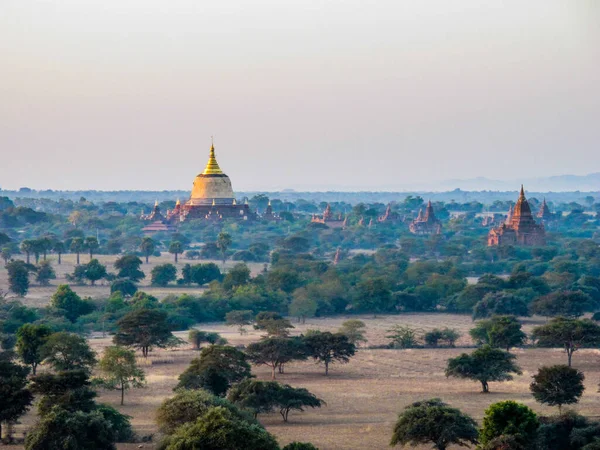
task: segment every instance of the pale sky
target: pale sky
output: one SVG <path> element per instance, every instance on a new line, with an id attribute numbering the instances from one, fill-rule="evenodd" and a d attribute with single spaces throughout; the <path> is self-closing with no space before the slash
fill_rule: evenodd
<path id="1" fill-rule="evenodd" d="M 565 174 L 600 172 L 600 1 L 590 0 L 437 0 L 337 0 L 0 0 L 0 187 L 7 189 L 25 186 L 40 189 L 187 189 L 206 162 L 212 134 L 221 168 L 231 177 L 235 190 L 276 189 L 404 189 L 445 180 L 480 176 L 499 179 Z"/>

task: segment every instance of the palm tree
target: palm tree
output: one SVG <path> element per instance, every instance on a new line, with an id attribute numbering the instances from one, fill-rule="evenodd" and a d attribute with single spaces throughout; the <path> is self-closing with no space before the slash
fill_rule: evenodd
<path id="1" fill-rule="evenodd" d="M 84 247 L 89 250 L 90 262 L 93 258 L 93 251 L 99 248 L 99 243 L 96 237 L 91 236 L 91 237 L 86 237 Z"/>
<path id="2" fill-rule="evenodd" d="M 77 265 L 81 264 L 80 263 L 80 254 L 84 247 L 84 242 L 82 238 L 77 237 L 72 240 L 70 246 L 70 250 L 75 253 L 76 253 L 76 257 Z"/>
<path id="3" fill-rule="evenodd" d="M 60 265 L 62 261 L 62 255 L 65 251 L 65 246 L 64 242 L 57 240 L 56 239 L 53 243 L 52 249 L 58 256 L 58 265 Z"/>
<path id="4" fill-rule="evenodd" d="M 155 250 L 155 246 L 156 248 L 155 242 L 152 238 L 148 237 L 144 237 L 141 242 L 140 246 L 140 250 L 144 253 L 146 262 L 148 265 L 149 261 L 149 257 Z"/>
<path id="5" fill-rule="evenodd" d="M 178 241 L 172 241 L 170 244 L 168 252 L 171 253 L 175 255 L 175 263 L 179 262 L 178 261 L 178 254 L 179 254 L 183 252 L 183 245 Z"/>
<path id="6" fill-rule="evenodd" d="M 28 265 L 30 262 L 30 255 L 31 253 L 34 249 L 34 242 L 31 240 L 23 240 L 20 245 L 20 250 L 26 254 L 26 261 Z"/>
<path id="7" fill-rule="evenodd" d="M 221 252 L 222 256 L 223 266 L 225 265 L 226 259 L 226 252 L 232 243 L 232 239 L 230 234 L 225 232 L 221 232 L 218 236 L 217 241 L 217 245 Z"/>

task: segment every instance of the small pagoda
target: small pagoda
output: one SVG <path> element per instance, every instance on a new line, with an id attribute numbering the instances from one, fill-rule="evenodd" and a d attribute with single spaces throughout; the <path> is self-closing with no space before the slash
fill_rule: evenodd
<path id="1" fill-rule="evenodd" d="M 343 228 L 346 226 L 346 222 L 341 213 L 336 216 L 332 212 L 330 204 L 327 205 L 322 215 L 318 215 L 314 214 L 311 219 L 311 223 L 319 223 L 324 224 L 331 228 Z"/>
<path id="2" fill-rule="evenodd" d="M 409 226 L 410 232 L 414 234 L 424 235 L 441 234 L 442 230 L 442 225 L 435 215 L 431 201 L 428 201 L 424 216 L 422 209 L 420 209 L 417 218 L 412 221 Z"/>
<path id="3" fill-rule="evenodd" d="M 498 227 L 491 229 L 488 235 L 488 246 L 511 245 L 536 246 L 542 246 L 546 244 L 545 230 L 543 224 L 536 223 L 532 214 L 530 206 L 525 196 L 524 189 L 522 185 L 520 194 L 514 209 L 509 210 L 509 213 L 505 222 Z"/>

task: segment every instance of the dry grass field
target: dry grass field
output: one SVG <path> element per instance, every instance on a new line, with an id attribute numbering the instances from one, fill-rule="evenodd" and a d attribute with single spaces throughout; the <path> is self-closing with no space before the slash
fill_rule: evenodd
<path id="1" fill-rule="evenodd" d="M 360 349 L 349 364 L 332 366 L 329 377 L 325 377 L 323 367 L 310 361 L 286 365 L 286 373 L 278 376 L 279 381 L 306 388 L 326 401 L 328 405 L 320 409 L 291 414 L 289 423 L 283 423 L 279 414 L 259 416 L 262 423 L 284 444 L 295 440 L 312 442 L 322 450 L 337 449 L 360 450 L 388 448 L 392 428 L 399 411 L 410 402 L 436 396 L 470 414 L 480 422 L 487 405 L 500 400 L 511 399 L 523 402 L 543 414 L 556 413 L 553 409 L 535 404 L 529 392 L 531 377 L 540 366 L 565 363 L 567 358 L 562 351 L 530 348 L 515 351 L 524 374 L 509 382 L 490 384 L 491 394 L 481 394 L 479 383 L 447 378 L 443 374 L 447 360 L 470 348 L 415 350 Z M 157 434 L 153 416 L 161 401 L 170 396 L 180 374 L 197 354 L 186 345 L 178 349 L 153 351 L 147 361 L 140 360 L 147 374 L 148 388 L 128 391 L 123 408 L 119 406 L 118 392 L 100 392 L 99 400 L 113 405 L 132 417 L 133 426 L 139 435 Z M 474 325 L 468 316 L 444 314 L 406 314 L 398 316 L 360 316 L 367 326 L 368 345 L 375 346 L 386 342 L 386 330 L 395 324 L 407 324 L 424 331 L 437 327 L 452 327 L 464 334 L 458 342 L 458 346 L 471 346 L 468 330 Z M 598 386 L 600 379 L 600 352 L 596 350 L 581 350 L 574 354 L 574 366 L 584 371 L 586 390 L 581 401 L 575 408 L 584 415 L 600 417 Z M 233 345 L 244 345 L 261 337 L 255 330 L 241 337 L 237 330 L 220 323 L 202 324 L 201 329 L 220 332 Z M 304 325 L 295 324 L 294 335 L 309 329 L 336 330 L 348 316 L 323 319 L 309 319 Z M 24 302 L 32 304 L 45 304 L 54 288 L 35 288 Z M 107 286 L 95 287 L 77 287 L 78 292 L 87 295 L 106 295 Z M 17 428 L 17 437 L 34 423 L 36 415 L 29 413 Z M 90 339 L 91 346 L 98 352 L 111 343 L 109 338 Z M 267 367 L 252 367 L 258 379 L 269 379 L 271 373 Z M 120 444 L 118 449 L 152 448 L 154 444 Z M 528 331 L 544 319 L 534 318 L 526 321 L 524 328 Z M 159 295 L 187 290 L 178 288 L 148 291 Z M 5 288 L 5 271 L 0 268 L 0 288 Z M 154 257 L 154 264 L 162 261 Z M 182 338 L 187 333 L 176 333 Z"/>

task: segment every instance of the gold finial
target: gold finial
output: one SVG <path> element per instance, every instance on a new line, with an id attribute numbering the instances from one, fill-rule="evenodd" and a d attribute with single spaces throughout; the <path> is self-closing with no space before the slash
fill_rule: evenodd
<path id="1" fill-rule="evenodd" d="M 216 204 L 214 197 L 212 201 L 212 206 L 215 206 Z"/>
<path id="2" fill-rule="evenodd" d="M 214 141 L 211 135 L 211 146 L 209 155 L 209 159 L 202 174 L 205 175 L 214 175 L 223 174 L 223 173 L 218 164 L 215 156 Z"/>
<path id="3" fill-rule="evenodd" d="M 158 204 L 158 200 L 155 200 L 155 205 L 153 206 L 157 207 L 159 203 Z"/>
<path id="4" fill-rule="evenodd" d="M 271 200 L 268 201 L 268 206 L 271 206 Z"/>
<path id="5" fill-rule="evenodd" d="M 237 205 L 237 202 L 235 198 L 233 200 L 233 205 Z"/>
<path id="6" fill-rule="evenodd" d="M 177 199 L 176 202 L 176 206 L 180 206 L 180 199 Z"/>

